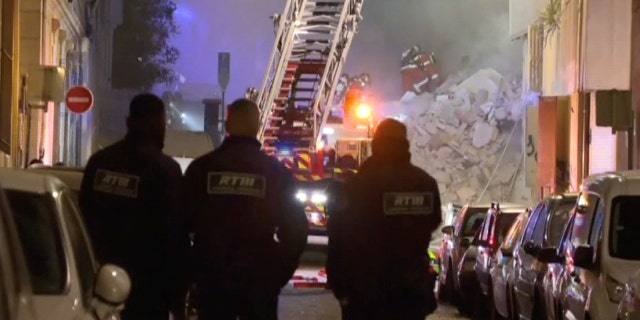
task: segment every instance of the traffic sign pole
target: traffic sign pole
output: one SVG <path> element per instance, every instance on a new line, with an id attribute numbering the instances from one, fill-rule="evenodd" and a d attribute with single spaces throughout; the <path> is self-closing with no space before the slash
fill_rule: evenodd
<path id="1" fill-rule="evenodd" d="M 220 117 L 222 125 L 220 130 L 222 137 L 225 137 L 226 135 L 224 124 L 226 120 L 226 102 L 225 98 L 226 90 L 229 84 L 230 80 L 230 52 L 218 52 L 218 82 L 221 88 L 222 96 L 221 103 L 222 107 L 221 110 L 222 114 Z"/>

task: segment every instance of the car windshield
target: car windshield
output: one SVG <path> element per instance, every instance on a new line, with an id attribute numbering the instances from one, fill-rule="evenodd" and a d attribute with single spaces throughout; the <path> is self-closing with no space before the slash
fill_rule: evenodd
<path id="1" fill-rule="evenodd" d="M 463 231 L 463 236 L 467 237 L 471 237 L 475 235 L 476 231 L 480 228 L 487 214 L 489 207 L 467 207 L 467 213 L 465 217 Z"/>
<path id="2" fill-rule="evenodd" d="M 331 180 L 324 179 L 326 180 L 312 181 L 298 182 L 297 184 L 297 188 L 301 190 L 307 190 L 311 191 L 312 190 L 317 191 L 326 190 L 329 186 L 331 184 Z"/>
<path id="3" fill-rule="evenodd" d="M 571 211 L 575 205 L 576 197 L 564 200 L 558 204 L 550 214 L 548 225 L 547 236 L 546 234 L 548 244 L 556 248 L 563 235 L 566 223 L 570 217 Z"/>
<path id="4" fill-rule="evenodd" d="M 640 207 L 640 196 L 618 196 L 613 199 L 612 204 L 610 237 L 609 248 L 611 257 L 629 260 L 640 260 L 640 251 L 636 246 L 640 241 L 640 214 L 637 212 Z"/>
<path id="5" fill-rule="evenodd" d="M 57 217 L 57 209 L 55 199 L 50 195 L 40 194 L 11 190 L 7 190 L 7 195 L 16 223 L 21 243 L 25 253 L 33 290 L 37 294 L 58 294 L 65 290 L 67 280 L 66 261 L 62 246 L 60 226 Z"/>

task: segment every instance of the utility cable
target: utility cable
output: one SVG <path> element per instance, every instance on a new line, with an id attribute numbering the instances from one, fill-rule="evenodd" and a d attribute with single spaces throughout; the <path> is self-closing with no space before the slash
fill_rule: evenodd
<path id="1" fill-rule="evenodd" d="M 507 140 L 503 149 L 500 157 L 488 181 L 480 195 L 477 199 L 478 203 L 480 201 L 486 192 L 490 185 L 494 179 L 497 172 L 503 160 L 506 153 L 506 151 L 510 143 L 511 143 L 512 137 L 516 129 L 520 126 L 522 121 L 517 121 L 517 122 L 512 129 Z"/>

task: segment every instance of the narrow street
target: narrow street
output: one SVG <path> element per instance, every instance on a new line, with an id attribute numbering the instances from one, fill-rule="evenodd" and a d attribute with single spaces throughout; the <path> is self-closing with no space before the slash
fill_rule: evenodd
<path id="1" fill-rule="evenodd" d="M 340 320 L 340 308 L 331 291 L 323 289 L 312 288 L 294 289 L 291 285 L 284 288 L 280 296 L 279 311 L 279 318 L 283 320 Z M 305 274 L 312 273 L 312 270 L 319 270 L 323 267 L 326 258 L 325 254 L 316 250 L 308 250 L 303 256 L 300 270 L 303 270 Z M 437 313 L 428 317 L 429 320 L 460 319 L 464 319 L 455 309 L 447 305 L 440 305 Z"/>

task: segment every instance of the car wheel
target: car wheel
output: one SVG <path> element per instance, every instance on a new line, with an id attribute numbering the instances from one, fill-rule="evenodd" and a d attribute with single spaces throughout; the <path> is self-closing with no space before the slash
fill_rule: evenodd
<path id="1" fill-rule="evenodd" d="M 543 310 L 545 310 L 541 301 L 540 295 L 536 292 L 534 299 L 534 303 L 531 318 L 533 320 L 545 320 L 546 318 L 545 314 Z"/>
<path id="2" fill-rule="evenodd" d="M 496 320 L 506 320 L 506 318 L 501 315 L 497 310 L 496 307 L 493 293 L 492 288 L 490 288 L 489 293 L 488 300 L 489 298 L 489 303 L 488 307 L 490 308 L 489 311 L 489 319 Z"/>
<path id="3" fill-rule="evenodd" d="M 558 320 L 563 320 L 563 312 L 562 307 L 559 301 L 554 301 L 555 309 L 555 319 Z"/>
<path id="4" fill-rule="evenodd" d="M 479 287 L 476 291 L 475 298 L 473 302 L 474 308 L 473 312 L 472 317 L 473 320 L 480 320 L 487 319 L 488 308 L 487 307 L 487 298 L 482 292 Z"/>
<path id="5" fill-rule="evenodd" d="M 462 297 L 460 293 L 455 293 L 456 295 L 456 302 L 455 304 L 458 311 L 462 316 L 470 316 L 473 310 L 473 305 L 468 301 L 464 298 Z"/>
<path id="6" fill-rule="evenodd" d="M 440 282 L 438 293 L 438 298 L 440 301 L 447 302 L 447 301 L 451 303 L 454 290 L 453 285 L 453 275 L 452 264 L 450 260 L 449 260 L 445 277 L 444 286 Z"/>
<path id="7" fill-rule="evenodd" d="M 515 290 L 513 287 L 509 287 L 509 294 L 511 310 L 510 311 L 510 319 L 513 320 L 519 320 L 520 318 L 519 308 L 518 304 L 517 299 L 515 296 Z"/>

